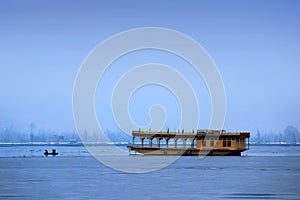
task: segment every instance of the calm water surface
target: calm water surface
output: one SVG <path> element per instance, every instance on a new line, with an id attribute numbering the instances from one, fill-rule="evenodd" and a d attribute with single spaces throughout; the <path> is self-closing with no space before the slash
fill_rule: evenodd
<path id="1" fill-rule="evenodd" d="M 171 199 L 289 199 L 300 199 L 300 146 L 255 146 L 242 157 L 207 157 L 203 159 L 196 157 L 183 157 L 164 169 L 149 173 L 139 174 L 132 174 L 124 173 L 108 168 L 95 159 L 81 146 L 23 146 L 9 145 L 0 147 L 0 199 Z M 56 157 L 42 157 L 44 149 L 51 150 L 53 147 L 61 154 Z M 110 148 L 103 146 L 103 152 Z M 136 155 L 129 159 L 137 159 Z"/>

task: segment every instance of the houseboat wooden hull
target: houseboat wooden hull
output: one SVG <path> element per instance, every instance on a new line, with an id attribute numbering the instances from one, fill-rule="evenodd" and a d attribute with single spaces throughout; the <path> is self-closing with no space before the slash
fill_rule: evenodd
<path id="1" fill-rule="evenodd" d="M 137 152 L 144 155 L 156 155 L 177 156 L 181 156 L 179 155 L 186 156 L 241 156 L 241 152 L 245 151 L 244 150 L 244 149 L 237 150 L 223 149 L 203 149 L 201 150 L 193 148 L 161 148 L 149 147 L 131 146 L 127 146 L 127 147 L 130 151 Z"/>

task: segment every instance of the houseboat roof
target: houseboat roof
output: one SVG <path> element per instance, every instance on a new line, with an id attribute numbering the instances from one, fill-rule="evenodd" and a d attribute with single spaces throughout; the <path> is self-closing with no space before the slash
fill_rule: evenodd
<path id="1" fill-rule="evenodd" d="M 227 132 L 224 130 L 209 130 L 211 129 L 206 130 L 198 129 L 200 130 L 189 132 L 185 132 L 184 130 L 176 132 L 164 131 L 144 131 L 142 130 L 132 131 L 132 136 L 135 137 L 167 137 L 171 138 L 175 137 L 180 138 L 192 138 L 217 137 L 244 137 L 249 138 L 250 136 L 250 132 Z"/>

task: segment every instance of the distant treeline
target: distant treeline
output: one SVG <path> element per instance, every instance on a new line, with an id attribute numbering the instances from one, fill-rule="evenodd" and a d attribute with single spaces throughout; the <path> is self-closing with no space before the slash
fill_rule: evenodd
<path id="1" fill-rule="evenodd" d="M 279 143 L 294 144 L 300 144 L 300 136 L 299 132 L 297 128 L 293 126 L 287 126 L 282 132 L 278 133 L 270 133 L 262 132 L 258 130 L 254 133 L 251 133 L 251 137 L 250 140 L 252 143 L 259 144 Z"/>
<path id="2" fill-rule="evenodd" d="M 0 131 L 0 143 L 35 143 L 39 142 L 48 143 L 80 143 L 81 141 L 79 135 L 74 131 L 66 131 L 62 132 L 45 130 L 41 129 L 37 129 L 34 124 L 30 124 L 27 131 L 19 131 L 13 127 L 5 128 Z M 125 133 L 105 131 L 106 136 L 108 137 L 111 142 L 127 142 L 131 141 L 131 137 Z M 97 142 L 101 142 L 100 139 L 96 133 L 86 134 L 88 136 L 83 135 L 85 141 Z"/>
<path id="3" fill-rule="evenodd" d="M 0 130 L 0 143 L 33 143 L 38 142 L 61 143 L 65 142 L 76 143 L 80 143 L 81 141 L 79 136 L 75 131 L 65 132 L 50 131 L 46 131 L 42 129 L 37 129 L 34 124 L 30 124 L 28 130 L 29 131 L 19 131 L 12 127 Z M 296 144 L 300 144 L 300 134 L 297 128 L 293 126 L 287 126 L 282 132 L 276 133 L 270 133 L 262 132 L 258 130 L 256 132 L 252 132 L 250 139 L 251 143 L 260 144 L 277 143 Z M 117 132 L 105 131 L 105 135 L 108 137 L 111 142 L 131 142 L 131 136 L 121 132 Z M 101 142 L 100 139 L 96 133 L 91 134 L 87 134 L 83 136 L 86 141 L 97 142 Z"/>
<path id="4" fill-rule="evenodd" d="M 3 143 L 24 143 L 45 142 L 55 142 L 53 143 L 62 142 L 68 142 L 72 141 L 76 142 L 80 140 L 78 136 L 75 132 L 65 132 L 47 131 L 43 130 L 33 131 L 19 131 L 13 128 L 4 128 L 6 129 L 0 131 L 0 142 Z"/>

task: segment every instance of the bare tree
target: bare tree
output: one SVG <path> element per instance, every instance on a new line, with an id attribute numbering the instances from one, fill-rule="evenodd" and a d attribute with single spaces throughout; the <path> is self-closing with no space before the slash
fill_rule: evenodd
<path id="1" fill-rule="evenodd" d="M 284 134 L 286 138 L 287 142 L 287 143 L 296 144 L 298 140 L 299 136 L 299 132 L 297 128 L 293 126 L 287 126 L 284 130 Z"/>
<path id="2" fill-rule="evenodd" d="M 30 141 L 32 144 L 34 137 L 34 131 L 35 127 L 36 127 L 34 123 L 32 123 L 29 125 L 30 135 Z"/>

